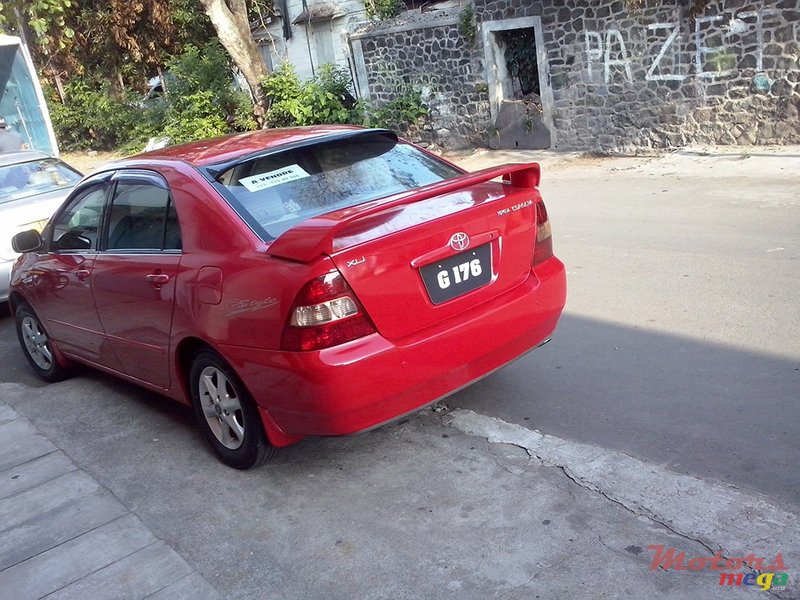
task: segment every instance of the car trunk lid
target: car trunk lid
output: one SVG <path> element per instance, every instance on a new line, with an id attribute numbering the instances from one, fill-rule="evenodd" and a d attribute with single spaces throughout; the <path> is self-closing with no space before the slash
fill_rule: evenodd
<path id="1" fill-rule="evenodd" d="M 530 276 L 536 232 L 536 203 L 541 199 L 536 188 L 539 176 L 538 164 L 497 167 L 439 182 L 387 198 L 316 217 L 287 232 L 271 245 L 267 252 L 276 256 L 306 262 L 317 256 L 328 255 L 358 298 L 379 332 L 388 339 L 397 340 L 460 314 L 509 290 Z M 490 180 L 504 177 L 503 183 Z"/>

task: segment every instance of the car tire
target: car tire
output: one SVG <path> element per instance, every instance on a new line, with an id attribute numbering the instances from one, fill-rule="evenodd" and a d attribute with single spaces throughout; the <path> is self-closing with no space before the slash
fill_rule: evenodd
<path id="1" fill-rule="evenodd" d="M 60 381 L 70 376 L 72 370 L 68 367 L 59 363 L 53 348 L 53 344 L 41 321 L 32 308 L 24 303 L 19 305 L 15 313 L 15 321 L 17 334 L 20 345 L 26 358 L 33 369 L 39 377 L 48 382 L 55 382 Z"/>
<path id="2" fill-rule="evenodd" d="M 256 406 L 245 387 L 233 371 L 217 353 L 209 349 L 202 349 L 194 356 L 190 371 L 190 387 L 193 406 L 200 427 L 214 452 L 224 464 L 239 469 L 247 469 L 263 465 L 276 454 L 278 449 L 268 442 Z"/>

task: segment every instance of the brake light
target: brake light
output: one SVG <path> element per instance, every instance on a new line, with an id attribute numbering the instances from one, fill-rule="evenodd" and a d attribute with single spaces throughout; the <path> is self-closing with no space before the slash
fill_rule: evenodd
<path id="1" fill-rule="evenodd" d="M 532 263 L 532 268 L 545 260 L 553 256 L 551 228 L 544 202 L 540 200 L 536 204 L 536 212 L 537 230 Z"/>
<path id="2" fill-rule="evenodd" d="M 309 281 L 303 286 L 295 300 L 282 336 L 282 350 L 303 351 L 316 350 L 336 345 L 374 333 L 375 329 L 354 293 L 342 275 L 336 270 Z"/>

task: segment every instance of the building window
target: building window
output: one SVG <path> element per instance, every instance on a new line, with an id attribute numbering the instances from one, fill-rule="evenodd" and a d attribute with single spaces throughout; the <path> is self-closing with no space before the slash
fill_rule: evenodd
<path id="1" fill-rule="evenodd" d="M 269 72 L 271 72 L 275 69 L 273 67 L 272 46 L 267 39 L 259 42 L 257 47 L 263 63 L 266 67 Z"/>
<path id="2" fill-rule="evenodd" d="M 322 65 L 328 63 L 336 63 L 336 58 L 334 50 L 332 25 L 332 21 L 327 21 L 313 24 L 313 36 L 315 41 L 317 64 Z"/>

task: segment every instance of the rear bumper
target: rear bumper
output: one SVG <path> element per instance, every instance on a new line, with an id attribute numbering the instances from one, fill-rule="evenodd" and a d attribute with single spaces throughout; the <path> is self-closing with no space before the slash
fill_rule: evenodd
<path id="1" fill-rule="evenodd" d="M 458 318 L 407 339 L 392 342 L 377 334 L 317 352 L 285 352 L 230 346 L 219 348 L 237 371 L 265 415 L 266 427 L 271 438 L 286 436 L 286 441 L 273 440 L 278 446 L 290 442 L 289 438 L 310 435 L 344 435 L 368 429 L 426 405 L 463 387 L 514 360 L 545 341 L 553 332 L 565 303 L 566 285 L 563 263 L 553 258 L 540 265 L 524 284 Z"/>

